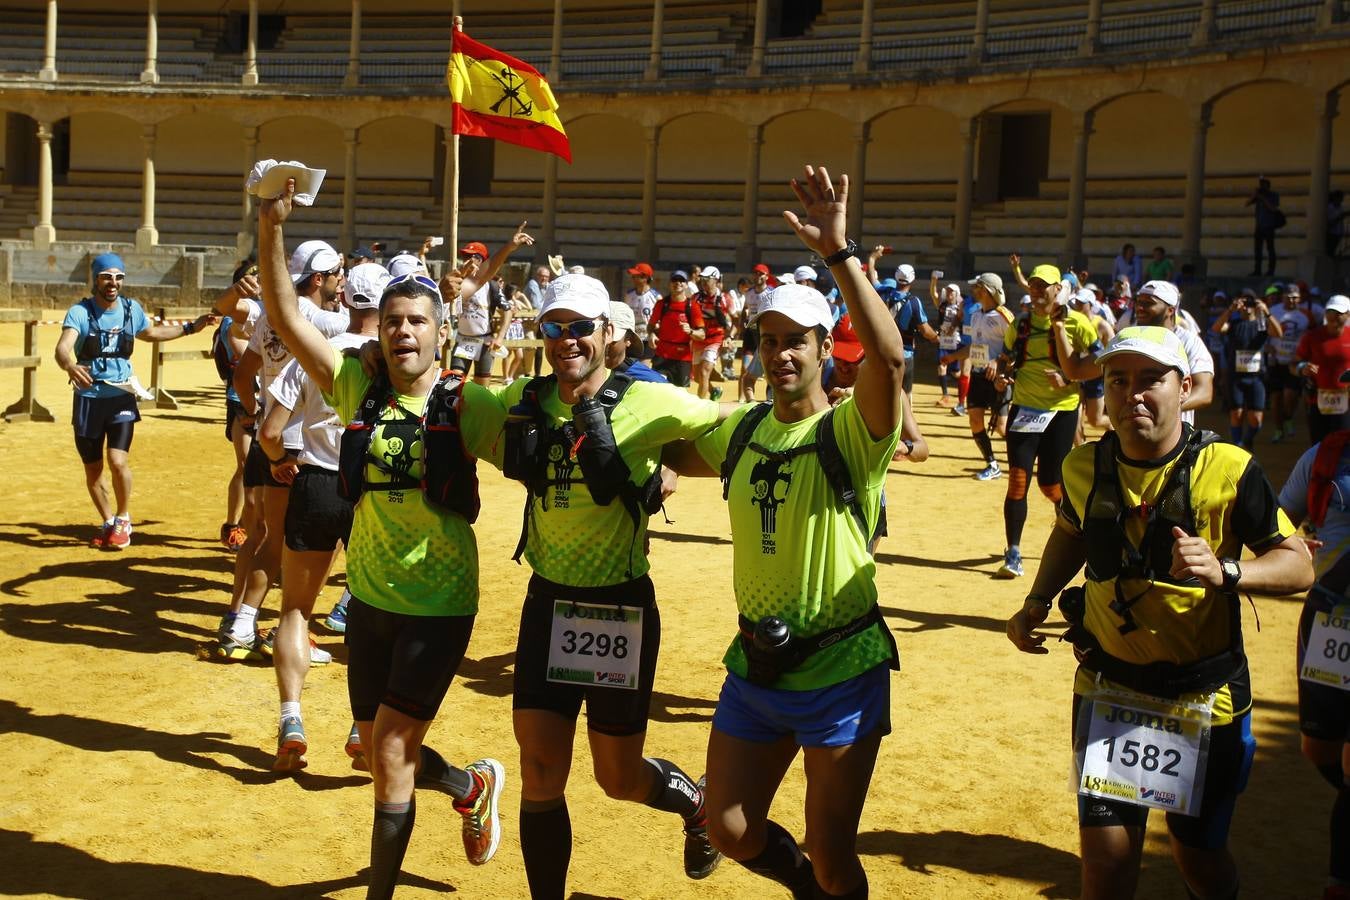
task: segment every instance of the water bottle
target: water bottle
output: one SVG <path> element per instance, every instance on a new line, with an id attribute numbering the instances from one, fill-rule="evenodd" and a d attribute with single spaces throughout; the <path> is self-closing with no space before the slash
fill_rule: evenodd
<path id="1" fill-rule="evenodd" d="M 771 615 L 761 619 L 756 623 L 753 635 L 753 642 L 757 650 L 770 655 L 776 655 L 787 650 L 792 638 L 790 626 L 781 618 Z"/>
<path id="2" fill-rule="evenodd" d="M 588 435 L 596 433 L 605 423 L 605 414 L 602 405 L 593 397 L 580 397 L 573 406 L 573 425 L 580 433 Z"/>

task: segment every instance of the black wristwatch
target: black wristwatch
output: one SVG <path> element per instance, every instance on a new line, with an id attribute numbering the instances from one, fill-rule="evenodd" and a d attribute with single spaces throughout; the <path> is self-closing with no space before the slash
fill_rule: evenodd
<path id="1" fill-rule="evenodd" d="M 1223 577 L 1222 588 L 1226 591 L 1235 591 L 1242 576 L 1241 568 L 1239 563 L 1236 559 L 1228 558 L 1224 558 L 1220 560 L 1220 565 Z"/>
<path id="2" fill-rule="evenodd" d="M 827 267 L 832 267 L 841 263 L 851 256 L 856 256 L 859 251 L 859 247 L 857 243 L 850 239 L 846 239 L 846 243 L 843 248 L 822 259 L 822 263 Z"/>
<path id="3" fill-rule="evenodd" d="M 274 460 L 264 452 L 265 457 L 272 466 L 281 466 L 288 462 L 290 456 L 288 451 L 284 449 L 282 457 L 279 459 Z"/>
<path id="4" fill-rule="evenodd" d="M 902 437 L 899 442 L 906 447 L 907 455 L 912 455 L 914 448 L 914 441 Z"/>

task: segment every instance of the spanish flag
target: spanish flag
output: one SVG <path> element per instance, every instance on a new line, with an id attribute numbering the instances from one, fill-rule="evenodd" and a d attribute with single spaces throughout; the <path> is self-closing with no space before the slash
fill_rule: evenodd
<path id="1" fill-rule="evenodd" d="M 557 113 L 557 103 L 546 81 L 538 71 L 523 61 L 498 51 L 455 31 L 447 75 L 453 106 L 453 133 L 491 138 L 555 154 L 570 163 L 570 144 Z"/>

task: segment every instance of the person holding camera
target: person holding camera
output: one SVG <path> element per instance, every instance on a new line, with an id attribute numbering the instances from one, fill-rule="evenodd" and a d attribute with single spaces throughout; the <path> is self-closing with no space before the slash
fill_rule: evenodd
<path id="1" fill-rule="evenodd" d="M 1073 683 L 1072 712 L 1084 897 L 1132 897 L 1136 889 L 1150 807 L 1164 809 L 1173 855 L 1191 897 L 1230 898 L 1238 895 L 1238 872 L 1226 841 L 1236 801 L 1246 783 L 1256 747 L 1251 728 L 1252 687 L 1243 645 L 1239 593 L 1284 597 L 1306 590 L 1314 579 L 1310 559 L 1260 466 L 1247 452 L 1182 422 L 1181 409 L 1190 388 L 1186 350 L 1175 333 L 1157 326 L 1133 326 L 1119 332 L 1098 360 L 1105 372 L 1107 413 L 1115 430 L 1072 451 L 1064 461 L 1064 494 L 1030 594 L 1006 625 L 1007 637 L 1023 653 L 1049 655 L 1041 627 L 1061 590 L 1083 569 L 1086 585 L 1065 590 L 1058 601 L 1079 666 Z"/>
<path id="2" fill-rule="evenodd" d="M 1231 442 L 1249 450 L 1253 449 L 1256 436 L 1262 428 L 1264 412 L 1267 403 L 1266 372 L 1268 365 L 1265 349 L 1268 338 L 1280 339 L 1284 332 L 1280 320 L 1271 314 L 1264 302 L 1254 296 L 1240 295 L 1232 302 L 1227 311 L 1217 317 L 1210 329 L 1212 333 L 1222 336 L 1227 380 L 1227 405 L 1229 413 Z"/>
<path id="3" fill-rule="evenodd" d="M 781 285 L 759 298 L 759 356 L 773 392 L 772 403 L 741 406 L 718 427 L 689 446 L 667 448 L 668 463 L 685 475 L 722 475 L 732 530 L 739 632 L 723 658 L 728 669 L 709 737 L 706 798 L 709 833 L 714 845 L 746 868 L 784 886 L 795 897 L 867 897 L 868 886 L 856 848 L 858 824 L 883 736 L 890 732 L 890 670 L 897 667 L 897 650 L 880 613 L 868 540 L 877 520 L 887 468 L 900 440 L 905 353 L 899 329 L 856 258 L 857 245 L 846 237 L 847 175 L 835 187 L 824 168 L 805 167 L 805 178 L 791 182 L 805 213 L 784 215 L 802 243 L 819 256 L 837 283 L 863 354 L 851 395 L 832 408 L 819 372 L 834 350 L 833 314 L 823 294 L 799 284 Z M 769 818 L 773 798 L 798 751 L 805 756 L 807 855 L 787 830 Z"/>
<path id="4" fill-rule="evenodd" d="M 1006 549 L 995 578 L 1015 578 L 1023 575 L 1020 541 L 1027 517 L 1027 494 L 1033 465 L 1041 492 L 1055 504 L 1061 497 L 1061 463 L 1072 447 L 1077 428 L 1080 394 L 1074 382 L 1096 378 L 1101 374 L 1092 357 L 1102 347 L 1097 332 L 1085 316 L 1068 308 L 1068 299 L 1058 268 L 1048 264 L 1036 266 L 1025 281 L 1031 305 L 1005 331 L 995 388 L 1001 392 L 1011 383 L 1013 392 L 1006 431 L 1008 462 L 1008 485 L 1004 505 Z"/>

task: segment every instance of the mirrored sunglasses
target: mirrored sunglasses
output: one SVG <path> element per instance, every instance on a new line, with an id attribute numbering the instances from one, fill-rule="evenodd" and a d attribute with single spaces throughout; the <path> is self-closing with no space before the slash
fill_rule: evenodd
<path id="1" fill-rule="evenodd" d="M 539 323 L 539 328 L 542 334 L 547 338 L 555 340 L 562 338 L 565 333 L 573 338 L 579 338 L 588 336 L 594 333 L 603 319 L 581 319 L 564 324 L 551 321 L 544 321 Z"/>

